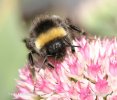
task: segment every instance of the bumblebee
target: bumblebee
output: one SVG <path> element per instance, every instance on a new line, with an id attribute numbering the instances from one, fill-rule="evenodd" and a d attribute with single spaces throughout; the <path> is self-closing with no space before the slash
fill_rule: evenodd
<path id="1" fill-rule="evenodd" d="M 66 54 L 66 50 L 69 46 L 71 48 L 71 52 L 74 53 L 75 51 L 75 47 L 81 47 L 79 46 L 74 46 L 72 42 L 73 39 L 75 39 L 75 35 L 71 32 L 73 31 L 77 31 L 76 34 L 80 33 L 84 33 L 79 28 L 74 25 L 72 25 L 70 21 L 66 19 L 62 19 L 61 17 L 54 15 L 43 15 L 45 16 L 40 16 L 35 19 L 32 24 L 30 32 L 29 37 L 24 39 L 26 46 L 30 51 L 28 55 L 28 60 L 31 66 L 35 66 L 39 59 L 43 59 L 42 64 L 42 66 L 40 66 L 41 69 L 44 63 L 53 68 L 54 68 L 54 65 L 50 64 L 52 63 L 48 61 L 48 57 L 50 57 L 55 59 L 59 59 L 63 58 Z"/>

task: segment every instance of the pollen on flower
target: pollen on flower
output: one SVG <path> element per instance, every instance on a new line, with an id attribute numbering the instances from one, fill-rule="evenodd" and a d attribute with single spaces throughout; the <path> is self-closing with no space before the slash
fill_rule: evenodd
<path id="1" fill-rule="evenodd" d="M 14 99 L 19 100 L 117 100 L 117 85 L 116 87 L 117 81 L 117 42 L 115 38 L 111 39 L 106 38 L 101 40 L 100 38 L 96 38 L 92 41 L 89 42 L 89 40 L 83 37 L 80 41 L 76 39 L 75 42 L 74 40 L 75 45 L 79 45 L 82 47 L 80 48 L 74 48 L 76 49 L 75 53 L 72 53 L 68 48 L 67 53 L 67 55 L 65 56 L 63 61 L 55 61 L 48 59 L 52 62 L 51 63 L 56 67 L 52 69 L 48 67 L 46 67 L 39 72 L 35 70 L 33 75 L 31 72 L 30 68 L 31 66 L 27 64 L 26 66 L 19 70 L 19 80 L 17 80 L 17 86 L 16 91 L 13 95 Z"/>

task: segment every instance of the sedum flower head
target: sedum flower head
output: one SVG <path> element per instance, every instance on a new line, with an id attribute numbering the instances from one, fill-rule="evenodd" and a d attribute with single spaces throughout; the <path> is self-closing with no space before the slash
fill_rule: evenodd
<path id="1" fill-rule="evenodd" d="M 63 61 L 51 61 L 55 67 L 54 69 L 47 67 L 45 69 L 41 69 L 40 72 L 36 71 L 34 77 L 30 70 L 30 66 L 27 64 L 26 66 L 19 70 L 19 75 L 20 79 L 18 80 L 17 81 L 17 89 L 15 93 L 13 95 L 15 100 L 117 100 L 117 41 L 115 38 L 111 39 L 106 38 L 102 40 L 98 38 L 95 38 L 95 39 L 91 41 L 87 40 L 83 37 L 80 41 L 76 40 L 74 41 L 74 45 L 79 45 L 82 47 L 80 48 L 76 48 L 75 47 L 76 51 L 73 55 L 70 50 L 67 50 L 67 54 L 64 59 Z"/>

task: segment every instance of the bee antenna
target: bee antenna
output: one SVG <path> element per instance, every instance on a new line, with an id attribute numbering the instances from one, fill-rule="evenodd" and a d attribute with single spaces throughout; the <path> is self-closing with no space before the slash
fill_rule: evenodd
<path id="1" fill-rule="evenodd" d="M 72 45 L 68 44 L 70 45 L 64 45 L 67 47 L 82 47 L 80 46 Z"/>
<path id="2" fill-rule="evenodd" d="M 71 45 L 73 47 L 77 47 L 81 48 L 80 44 L 79 46 Z"/>
<path id="3" fill-rule="evenodd" d="M 65 39 L 63 40 L 69 45 L 64 45 L 67 47 L 80 47 L 82 46 L 77 46 L 73 45 L 70 43 Z"/>

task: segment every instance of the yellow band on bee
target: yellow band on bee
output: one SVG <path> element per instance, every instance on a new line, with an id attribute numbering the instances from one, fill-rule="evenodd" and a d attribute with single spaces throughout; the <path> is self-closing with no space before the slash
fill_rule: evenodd
<path id="1" fill-rule="evenodd" d="M 54 28 L 53 28 L 49 30 L 44 33 L 41 33 L 37 38 L 35 42 L 36 47 L 39 49 L 41 49 L 44 45 L 53 40 L 59 37 L 63 37 L 67 34 L 65 30 L 63 29 L 65 28 L 60 27 L 56 27 Z"/>

